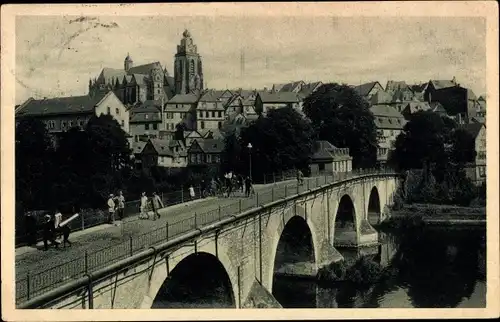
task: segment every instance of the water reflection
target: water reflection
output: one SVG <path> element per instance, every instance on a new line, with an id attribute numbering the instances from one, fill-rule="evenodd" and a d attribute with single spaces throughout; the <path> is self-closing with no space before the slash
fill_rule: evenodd
<path id="1" fill-rule="evenodd" d="M 314 281 L 289 278 L 276 278 L 273 292 L 283 307 L 294 308 L 336 308 L 386 307 L 399 308 L 411 307 L 423 308 L 485 307 L 486 288 L 485 275 L 486 258 L 485 253 L 485 229 L 453 229 L 427 228 L 419 227 L 400 232 L 387 230 L 379 231 L 381 245 L 367 249 L 340 249 L 342 254 L 350 263 L 362 254 L 369 254 L 384 267 L 383 277 L 376 284 L 364 289 L 359 289 L 345 283 L 339 283 L 329 288 L 320 288 Z"/>

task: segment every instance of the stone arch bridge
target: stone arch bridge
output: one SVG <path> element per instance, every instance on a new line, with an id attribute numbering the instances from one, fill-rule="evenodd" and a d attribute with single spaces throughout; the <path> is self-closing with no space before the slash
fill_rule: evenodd
<path id="1" fill-rule="evenodd" d="M 380 173 L 363 175 L 340 182 L 326 184 L 293 196 L 280 199 L 213 224 L 157 246 L 74 282 L 73 286 L 61 287 L 44 295 L 47 300 L 42 304 L 35 300 L 23 307 L 52 308 L 85 308 L 102 309 L 190 307 L 280 307 L 273 295 L 273 281 L 278 274 L 313 276 L 321 266 L 343 259 L 337 248 L 348 246 L 353 247 L 372 246 L 378 243 L 378 234 L 371 225 L 384 219 L 392 202 L 398 183 L 397 174 Z"/>

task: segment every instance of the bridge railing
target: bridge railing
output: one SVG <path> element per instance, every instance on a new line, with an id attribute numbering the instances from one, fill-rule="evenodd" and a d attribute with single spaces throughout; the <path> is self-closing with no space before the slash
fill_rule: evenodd
<path id="1" fill-rule="evenodd" d="M 233 203 L 216 209 L 201 213 L 195 213 L 190 217 L 174 222 L 168 222 L 161 227 L 138 236 L 125 236 L 123 242 L 101 249 L 96 252 L 87 252 L 81 257 L 36 273 L 27 273 L 24 277 L 16 279 L 16 302 L 20 303 L 33 298 L 64 284 L 71 280 L 82 277 L 91 272 L 103 268 L 140 252 L 150 247 L 190 232 L 207 225 L 215 223 L 230 216 L 249 210 L 262 205 L 302 193 L 328 184 L 332 184 L 369 175 L 380 174 L 394 174 L 394 170 L 384 169 L 362 169 L 347 173 L 324 173 L 320 176 L 304 178 L 304 183 L 300 185 L 295 181 L 272 185 L 264 188 L 250 198 L 241 198 Z M 291 177 L 284 177 L 286 181 Z"/>

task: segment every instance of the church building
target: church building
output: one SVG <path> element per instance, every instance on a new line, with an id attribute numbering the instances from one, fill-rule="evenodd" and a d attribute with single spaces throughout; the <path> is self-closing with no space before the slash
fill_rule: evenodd
<path id="1" fill-rule="evenodd" d="M 200 92 L 203 88 L 203 76 L 201 56 L 197 53 L 197 47 L 194 43 L 189 31 L 185 30 L 180 43 L 177 47 L 177 52 L 175 56 L 175 64 L 174 77 L 171 77 L 168 71 L 158 62 L 135 66 L 132 58 L 128 53 L 124 61 L 123 69 L 109 68 L 103 68 L 98 77 L 89 81 L 89 95 L 93 96 L 98 93 L 107 92 L 111 89 L 119 99 L 126 105 L 136 105 L 151 100 L 159 102 L 166 102 L 178 94 L 186 94 Z"/>

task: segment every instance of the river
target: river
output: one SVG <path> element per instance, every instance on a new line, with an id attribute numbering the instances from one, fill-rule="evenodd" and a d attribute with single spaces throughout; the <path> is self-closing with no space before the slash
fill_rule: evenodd
<path id="1" fill-rule="evenodd" d="M 367 254 L 382 265 L 384 272 L 383 278 L 371 286 L 360 289 L 344 283 L 339 283 L 326 288 L 318 286 L 315 281 L 285 277 L 275 277 L 273 294 L 284 308 L 484 308 L 486 304 L 486 292 L 485 269 L 486 264 L 485 243 L 485 228 L 449 228 L 414 227 L 402 229 L 384 229 L 378 228 L 380 245 L 375 247 L 360 249 L 338 249 L 348 261 L 362 254 Z"/>

